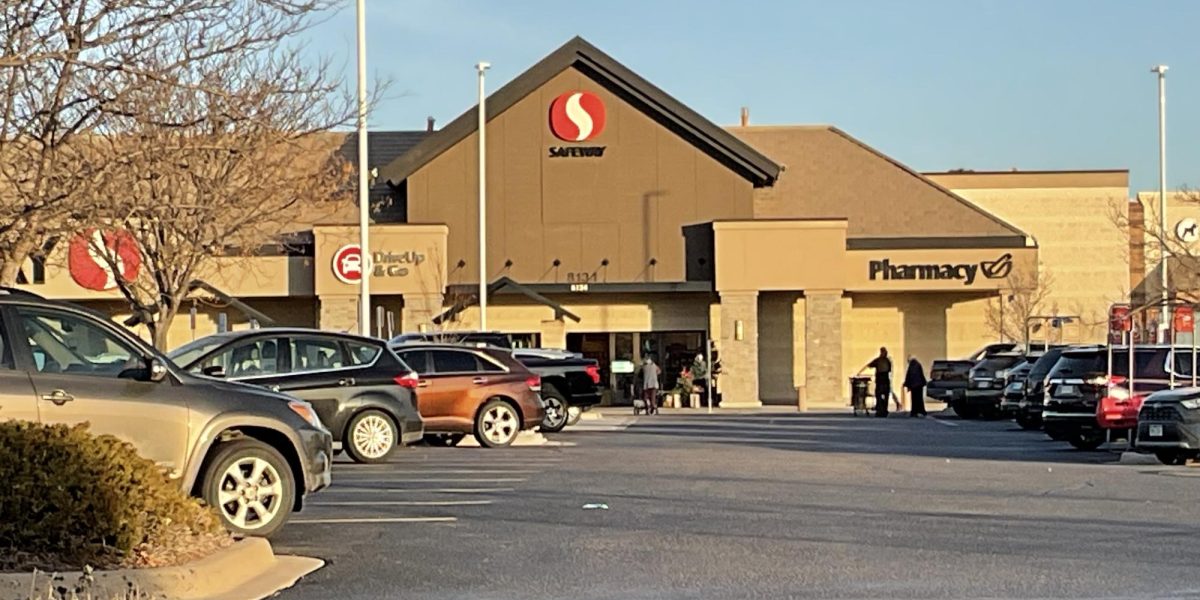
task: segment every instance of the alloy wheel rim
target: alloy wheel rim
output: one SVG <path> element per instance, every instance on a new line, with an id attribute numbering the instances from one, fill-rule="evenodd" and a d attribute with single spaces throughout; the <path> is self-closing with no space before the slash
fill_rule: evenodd
<path id="1" fill-rule="evenodd" d="M 368 458 L 375 459 L 385 456 L 394 444 L 394 433 L 390 422 L 384 417 L 377 415 L 368 415 L 357 422 L 352 433 L 352 442 L 359 453 Z"/>
<path id="2" fill-rule="evenodd" d="M 567 418 L 567 414 L 562 402 L 559 398 L 549 397 L 544 399 L 546 412 L 547 422 L 553 425 L 563 421 Z"/>
<path id="3" fill-rule="evenodd" d="M 516 416 L 512 409 L 506 405 L 498 405 L 492 407 L 486 412 L 482 421 L 484 436 L 493 443 L 504 444 L 511 440 L 516 435 L 518 428 Z"/>
<path id="4" fill-rule="evenodd" d="M 263 527 L 274 521 L 280 512 L 283 502 L 283 487 L 281 478 L 275 467 L 265 460 L 257 457 L 246 457 L 236 461 L 228 467 L 222 475 L 218 495 L 218 507 L 224 517 L 233 525 L 244 530 L 255 530 Z"/>

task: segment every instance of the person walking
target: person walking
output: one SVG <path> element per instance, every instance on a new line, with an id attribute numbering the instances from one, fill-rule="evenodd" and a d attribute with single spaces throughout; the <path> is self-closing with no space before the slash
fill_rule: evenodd
<path id="1" fill-rule="evenodd" d="M 876 401 L 875 417 L 887 418 L 891 393 L 891 386 L 892 363 L 886 348 L 881 346 L 879 355 L 865 366 L 859 373 L 869 368 L 874 369 L 875 385 L 874 393 Z"/>
<path id="2" fill-rule="evenodd" d="M 642 389 L 643 399 L 646 404 L 646 408 L 647 414 L 654 414 L 658 412 L 657 397 L 658 397 L 660 368 L 653 361 L 650 357 L 645 357 L 642 369 Z"/>
<path id="3" fill-rule="evenodd" d="M 923 371 L 923 368 L 914 355 L 910 357 L 903 386 L 909 391 L 911 408 L 910 417 L 923 417 L 927 416 L 924 401 L 924 391 L 927 381 Z"/>

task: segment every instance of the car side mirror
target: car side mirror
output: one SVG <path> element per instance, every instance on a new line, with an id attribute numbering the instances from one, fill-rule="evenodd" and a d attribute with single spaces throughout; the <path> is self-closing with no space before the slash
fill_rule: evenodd
<path id="1" fill-rule="evenodd" d="M 158 358 L 150 358 L 147 362 L 148 380 L 151 382 L 157 383 L 166 379 L 168 372 L 166 365 Z"/>
<path id="2" fill-rule="evenodd" d="M 226 374 L 224 367 L 220 365 L 213 365 L 202 368 L 201 372 L 203 375 L 216 378 L 224 378 Z"/>

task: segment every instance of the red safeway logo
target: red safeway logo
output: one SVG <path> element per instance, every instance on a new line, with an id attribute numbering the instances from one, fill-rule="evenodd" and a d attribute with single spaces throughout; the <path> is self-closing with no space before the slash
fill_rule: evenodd
<path id="1" fill-rule="evenodd" d="M 137 277 L 142 261 L 136 240 L 125 230 L 102 231 L 98 229 L 88 229 L 73 237 L 69 245 L 68 254 L 68 270 L 74 281 L 83 288 L 98 291 L 111 290 L 117 286 L 117 276 L 126 281 L 132 281 Z"/>
<path id="2" fill-rule="evenodd" d="M 363 275 L 364 264 L 361 248 L 358 244 L 348 244 L 341 247 L 334 253 L 332 261 L 332 270 L 337 279 L 346 284 L 356 284 L 360 282 Z"/>
<path id="3" fill-rule="evenodd" d="M 603 131 L 606 118 L 605 106 L 598 96 L 590 92 L 576 91 L 562 94 L 553 101 L 550 107 L 550 127 L 553 134 L 564 141 L 577 142 L 592 139 Z"/>

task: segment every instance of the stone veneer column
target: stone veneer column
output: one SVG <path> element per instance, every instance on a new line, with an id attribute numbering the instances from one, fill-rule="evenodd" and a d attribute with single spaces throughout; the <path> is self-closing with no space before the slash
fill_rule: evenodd
<path id="1" fill-rule="evenodd" d="M 540 334 L 541 338 L 541 347 L 545 348 L 566 349 L 566 339 L 565 322 L 561 320 L 550 320 L 541 322 Z"/>
<path id="2" fill-rule="evenodd" d="M 427 330 L 432 331 L 436 329 L 431 320 L 444 311 L 442 294 L 405 294 L 403 298 L 403 306 L 400 327 L 400 331 L 407 333 L 419 332 L 423 324 Z"/>
<path id="3" fill-rule="evenodd" d="M 720 344 L 722 408 L 741 408 L 761 406 L 758 382 L 758 293 L 754 291 L 744 292 L 727 292 L 720 293 Z M 743 338 L 736 340 L 736 331 L 739 320 L 742 325 Z"/>
<path id="4" fill-rule="evenodd" d="M 319 298 L 319 327 L 322 329 L 342 332 L 359 333 L 358 295 L 326 295 Z"/>
<path id="5" fill-rule="evenodd" d="M 805 393 L 808 406 L 839 406 L 843 405 L 842 358 L 842 291 L 805 291 Z"/>

